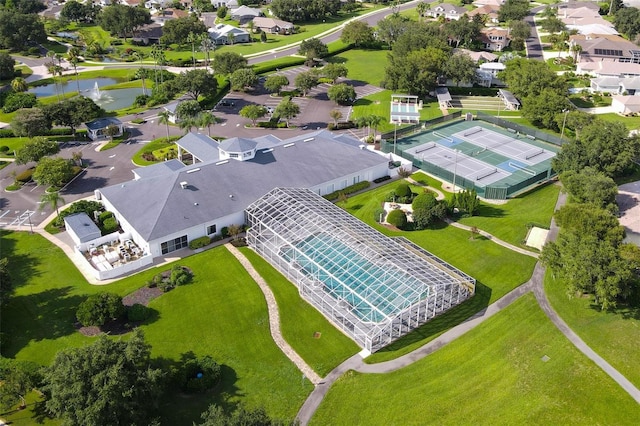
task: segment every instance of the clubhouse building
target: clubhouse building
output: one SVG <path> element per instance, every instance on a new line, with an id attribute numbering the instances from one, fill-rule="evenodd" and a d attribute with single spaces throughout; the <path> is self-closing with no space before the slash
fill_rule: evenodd
<path id="1" fill-rule="evenodd" d="M 325 195 L 362 181 L 370 181 L 397 171 L 389 168 L 389 157 L 369 150 L 357 140 L 345 135 L 333 134 L 326 129 L 283 140 L 270 134 L 253 139 L 231 138 L 219 143 L 205 135 L 190 133 L 178 141 L 179 158 L 134 170 L 134 180 L 96 190 L 96 198 L 102 201 L 106 209 L 112 212 L 126 235 L 147 256 L 154 258 L 187 247 L 190 241 L 200 237 L 219 235 L 223 227 L 245 224 L 245 209 L 252 203 L 276 187 L 294 187 L 308 189 L 320 195 Z"/>

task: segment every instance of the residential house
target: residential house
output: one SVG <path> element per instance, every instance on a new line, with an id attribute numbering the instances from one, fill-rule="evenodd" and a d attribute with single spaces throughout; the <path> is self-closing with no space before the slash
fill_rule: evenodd
<path id="1" fill-rule="evenodd" d="M 389 175 L 388 157 L 366 149 L 355 138 L 322 130 L 283 140 L 271 135 L 250 140 L 230 140 L 215 147 L 215 141 L 203 146 L 201 138 L 182 138 L 176 144 L 189 152 L 204 148 L 206 161 L 182 167 L 177 160 L 172 160 L 171 168 L 163 163 L 135 170 L 137 179 L 97 190 L 96 197 L 113 213 L 124 233 L 128 234 L 135 245 L 153 257 L 161 256 L 186 247 L 195 238 L 218 235 L 224 227 L 243 224 L 245 220 L 244 210 L 253 202 L 276 187 L 289 187 L 308 188 L 321 196 L 357 183 Z"/>
<path id="2" fill-rule="evenodd" d="M 226 24 L 219 24 L 208 30 L 210 38 L 217 45 L 222 45 L 240 43 L 246 43 L 251 41 L 251 36 L 246 30 Z"/>
<path id="3" fill-rule="evenodd" d="M 618 94 L 624 95 L 635 96 L 640 96 L 640 77 L 629 77 L 625 78 L 622 78 L 619 84 Z"/>
<path id="4" fill-rule="evenodd" d="M 503 3 L 504 5 L 505 0 L 477 0 L 472 3 L 477 7 L 481 7 L 487 5 L 500 7 Z"/>
<path id="5" fill-rule="evenodd" d="M 155 23 L 145 25 L 136 30 L 132 39 L 133 43 L 146 45 L 158 43 L 163 33 L 162 30 L 162 25 Z"/>
<path id="6" fill-rule="evenodd" d="M 612 98 L 612 107 L 616 113 L 626 116 L 631 115 L 640 114 L 640 96 L 633 96 L 614 95 Z"/>
<path id="7" fill-rule="evenodd" d="M 479 15 L 482 17 L 486 17 L 486 22 L 488 23 L 499 24 L 498 13 L 500 6 L 498 5 L 484 5 L 471 11 L 466 12 L 469 19 L 473 19 L 474 16 Z"/>
<path id="8" fill-rule="evenodd" d="M 578 54 L 578 62 L 589 62 L 604 61 L 627 62 L 640 63 L 640 47 L 629 41 L 617 35 L 589 34 L 570 35 L 569 44 L 569 52 L 575 45 L 579 45 L 581 50 Z"/>
<path id="9" fill-rule="evenodd" d="M 592 78 L 590 81 L 590 88 L 589 88 L 592 93 L 596 92 L 617 94 L 619 90 L 621 78 L 617 77 L 612 77 L 609 76 L 605 77 Z"/>
<path id="10" fill-rule="evenodd" d="M 238 0 L 211 0 L 211 4 L 217 9 L 223 6 L 228 7 L 226 8 L 231 9 L 239 7 L 239 5 Z"/>
<path id="11" fill-rule="evenodd" d="M 207 28 L 211 28 L 216 26 L 217 15 L 216 12 L 204 12 L 200 14 L 199 19 L 204 23 Z"/>
<path id="12" fill-rule="evenodd" d="M 592 33 L 601 34 L 618 34 L 614 27 L 613 23 L 609 22 L 599 15 L 598 10 L 595 10 L 591 7 L 578 7 L 578 8 L 559 10 L 558 13 L 558 18 L 566 25 L 569 30 L 575 30 L 582 34 L 588 34 Z"/>
<path id="13" fill-rule="evenodd" d="M 294 24 L 290 22 L 272 18 L 260 17 L 254 17 L 253 20 L 254 28 L 264 31 L 265 33 L 276 34 L 293 34 L 294 30 Z"/>
<path id="14" fill-rule="evenodd" d="M 250 21 L 257 17 L 263 16 L 262 10 L 249 7 L 243 5 L 236 9 L 231 10 L 230 15 L 232 19 L 238 21 L 241 25 L 245 24 Z"/>
<path id="15" fill-rule="evenodd" d="M 106 139 L 110 136 L 106 136 L 105 132 L 108 127 L 113 125 L 118 127 L 118 133 L 112 136 L 119 137 L 124 133 L 124 126 L 122 122 L 118 119 L 114 117 L 104 117 L 106 118 L 100 118 L 84 124 L 88 129 L 87 136 L 93 141 Z"/>
<path id="16" fill-rule="evenodd" d="M 480 40 L 484 48 L 488 50 L 495 51 L 501 51 L 505 48 L 509 46 L 510 41 L 509 34 L 509 30 L 497 27 L 481 29 Z"/>
<path id="17" fill-rule="evenodd" d="M 494 53 L 483 51 L 473 51 L 466 49 L 461 48 L 457 48 L 453 50 L 454 54 L 458 53 L 467 55 L 468 56 L 477 63 L 488 62 L 494 62 L 498 60 L 498 56 Z"/>
<path id="18" fill-rule="evenodd" d="M 465 8 L 456 6 L 446 3 L 434 3 L 425 13 L 426 16 L 430 16 L 434 18 L 438 18 L 443 15 L 446 20 L 459 20 L 467 11 Z"/>
<path id="19" fill-rule="evenodd" d="M 497 86 L 505 86 L 504 82 L 503 82 L 497 78 L 499 72 L 506 70 L 506 64 L 499 62 L 485 62 L 480 64 L 478 69 L 476 72 L 478 79 L 478 84 L 482 86 L 488 87 Z"/>
<path id="20" fill-rule="evenodd" d="M 576 65 L 576 74 L 583 75 L 591 75 L 595 77 L 629 77 L 640 76 L 640 64 L 627 62 L 601 61 L 597 62 L 581 62 Z"/>

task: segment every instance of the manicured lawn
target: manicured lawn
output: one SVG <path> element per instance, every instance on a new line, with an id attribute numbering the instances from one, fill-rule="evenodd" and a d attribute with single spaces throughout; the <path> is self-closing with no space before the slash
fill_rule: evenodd
<path id="1" fill-rule="evenodd" d="M 348 73 L 347 77 L 350 79 L 361 81 L 377 86 L 384 80 L 387 61 L 388 50 L 374 50 L 352 49 L 327 59 L 331 63 L 343 63 L 348 69 Z"/>
<path id="2" fill-rule="evenodd" d="M 227 407 L 241 400 L 252 407 L 263 406 L 271 416 L 291 419 L 311 389 L 309 381 L 301 381 L 301 374 L 276 346 L 269 334 L 266 304 L 258 287 L 234 258 L 223 246 L 181 260 L 180 264 L 187 266 L 194 271 L 194 281 L 186 286 L 180 287 L 152 301 L 150 307 L 158 313 L 142 327 L 152 348 L 152 356 L 162 358 L 167 365 L 173 363 L 190 350 L 198 355 L 210 354 L 223 366 L 223 382 L 213 395 L 185 397 L 172 392 L 163 404 L 163 418 L 169 424 L 191 424 L 212 401 Z M 89 295 L 103 290 L 125 295 L 144 285 L 153 275 L 171 267 L 165 265 L 105 286 L 94 286 L 87 283 L 61 250 L 37 234 L 2 232 L 2 253 L 8 255 L 16 292 L 2 311 L 2 329 L 11 339 L 1 348 L 3 356 L 49 364 L 58 350 L 85 345 L 94 340 L 77 332 L 73 325 L 77 305 Z"/>
<path id="3" fill-rule="evenodd" d="M 605 114 L 600 114 L 596 117 L 608 121 L 618 121 L 624 123 L 628 130 L 640 129 L 640 116 L 630 117 L 624 117 L 614 113 L 609 113 Z"/>
<path id="4" fill-rule="evenodd" d="M 551 323 L 536 304 L 533 295 L 528 294 L 484 323 L 428 357 L 395 372 L 386 374 L 371 374 L 347 373 L 333 385 L 310 423 L 314 425 L 351 425 L 355 424 L 384 425 L 394 424 L 411 425 L 433 424 L 444 425 L 477 424 L 562 424 L 583 425 L 604 424 L 631 425 L 636 423 L 640 415 L 640 406 L 597 366 L 576 350 Z M 550 358 L 546 363 L 542 359 L 545 355 Z"/>
<path id="5" fill-rule="evenodd" d="M 559 185 L 547 184 L 511 200 L 504 204 L 491 204 L 482 202 L 477 216 L 458 219 L 460 223 L 470 226 L 475 226 L 482 230 L 490 233 L 503 240 L 515 245 L 530 249 L 522 244 L 526 237 L 528 230 L 527 225 L 534 224 L 548 229 L 560 189 Z"/>
<path id="6" fill-rule="evenodd" d="M 533 258 L 515 253 L 484 238 L 472 240 L 469 232 L 441 224 L 429 230 L 405 232 L 393 231 L 374 222 L 374 212 L 381 204 L 386 194 L 393 190 L 398 183 L 392 182 L 361 194 L 350 197 L 344 206 L 347 211 L 387 235 L 405 237 L 460 269 L 477 280 L 476 295 L 470 300 L 446 313 L 439 318 L 429 322 L 416 331 L 402 338 L 368 358 L 367 362 L 375 363 L 395 358 L 413 350 L 492 303 L 517 286 L 525 282 L 530 278 L 535 262 Z M 414 187 L 414 192 L 421 190 Z"/>
<path id="7" fill-rule="evenodd" d="M 252 250 L 243 247 L 242 252 L 250 261 L 272 290 L 276 298 L 279 311 L 283 335 L 287 341 L 306 362 L 322 377 L 326 376 L 329 372 L 347 358 L 360 351 L 359 347 L 350 339 L 337 329 L 317 310 L 301 298 L 296 287 L 266 261 Z M 316 332 L 321 333 L 319 338 L 313 337 Z"/>
<path id="8" fill-rule="evenodd" d="M 585 342 L 608 362 L 618 370 L 637 387 L 640 387 L 640 372 L 637 367 L 640 362 L 640 350 L 638 350 L 638 344 L 640 324 L 640 312 L 638 307 L 621 306 L 616 312 L 604 312 L 592 307 L 593 297 L 577 297 L 569 298 L 566 293 L 564 283 L 558 279 L 554 279 L 551 273 L 547 272 L 545 279 L 545 291 L 553 308 Z"/>
<path id="9" fill-rule="evenodd" d="M 176 145 L 171 142 L 180 138 L 178 137 L 170 137 L 168 142 L 166 136 L 164 137 L 158 138 L 146 144 L 134 155 L 132 159 L 133 163 L 139 166 L 146 166 L 158 163 L 160 161 L 148 161 L 143 158 L 143 154 L 148 153 L 160 152 L 162 150 L 167 150 Z"/>

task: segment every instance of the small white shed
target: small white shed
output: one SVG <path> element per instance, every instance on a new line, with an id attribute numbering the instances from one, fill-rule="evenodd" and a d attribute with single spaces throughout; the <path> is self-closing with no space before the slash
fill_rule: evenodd
<path id="1" fill-rule="evenodd" d="M 64 218 L 65 226 L 68 233 L 76 245 L 90 241 L 101 237 L 101 232 L 97 225 L 93 221 L 86 213 L 75 213 L 77 214 L 70 215 Z"/>

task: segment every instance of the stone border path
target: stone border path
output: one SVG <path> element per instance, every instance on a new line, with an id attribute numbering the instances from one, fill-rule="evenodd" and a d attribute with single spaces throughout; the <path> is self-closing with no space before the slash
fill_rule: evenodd
<path id="1" fill-rule="evenodd" d="M 228 243 L 224 245 L 229 251 L 241 264 L 257 284 L 263 293 L 267 303 L 270 329 L 271 335 L 275 343 L 290 360 L 294 363 L 310 382 L 317 386 L 322 380 L 319 376 L 286 341 L 281 334 L 278 307 L 273 293 L 265 281 L 254 268 L 247 258 L 232 244 Z"/>

